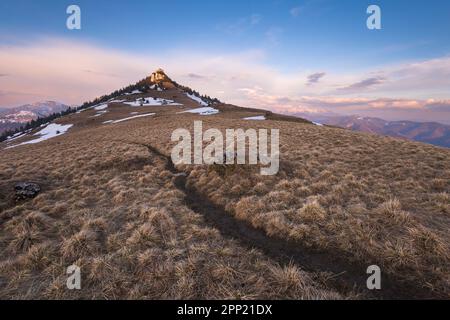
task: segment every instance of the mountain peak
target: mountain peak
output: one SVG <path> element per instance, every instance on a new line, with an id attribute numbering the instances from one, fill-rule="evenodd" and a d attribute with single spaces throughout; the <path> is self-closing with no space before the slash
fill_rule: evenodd
<path id="1" fill-rule="evenodd" d="M 145 83 L 146 82 L 151 85 L 157 85 L 166 89 L 172 89 L 176 87 L 175 83 L 169 78 L 162 68 L 158 68 L 157 70 L 153 72 L 150 76 L 145 79 Z"/>
<path id="2" fill-rule="evenodd" d="M 163 69 L 159 68 L 157 70 L 153 72 L 150 76 L 150 82 L 152 82 L 154 84 L 158 84 L 162 82 L 172 82 L 172 81 L 167 75 L 164 71 Z"/>

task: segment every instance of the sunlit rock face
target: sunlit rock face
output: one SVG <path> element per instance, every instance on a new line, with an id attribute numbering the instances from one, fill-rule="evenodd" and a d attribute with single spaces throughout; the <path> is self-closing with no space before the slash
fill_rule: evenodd
<path id="1" fill-rule="evenodd" d="M 163 69 L 160 68 L 151 74 L 150 78 L 150 82 L 153 84 L 157 84 L 167 89 L 175 88 L 175 86 L 172 80 L 167 76 L 163 70 Z"/>

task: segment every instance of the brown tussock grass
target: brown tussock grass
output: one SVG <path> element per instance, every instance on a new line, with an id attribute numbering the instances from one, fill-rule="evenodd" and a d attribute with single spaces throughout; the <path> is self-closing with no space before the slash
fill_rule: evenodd
<path id="1" fill-rule="evenodd" d="M 131 111 L 149 111 L 117 104 L 105 115 L 92 121 L 90 110 L 61 119 L 61 123 L 75 123 L 74 128 L 64 135 L 41 143 L 0 151 L 0 219 L 4 218 L 0 235 L 0 276 L 3 280 L 0 298 L 97 299 L 233 299 L 338 299 L 349 297 L 319 282 L 315 273 L 307 273 L 297 265 L 282 266 L 259 252 L 240 245 L 234 240 L 225 238 L 199 215 L 185 206 L 182 193 L 173 185 L 173 174 L 165 168 L 165 163 L 145 148 L 128 142 L 149 144 L 170 156 L 172 131 L 180 127 L 192 129 L 194 120 L 203 119 L 205 128 L 280 128 L 281 167 L 276 176 L 261 176 L 254 166 L 239 166 L 233 169 L 213 168 L 203 165 L 177 166 L 188 175 L 187 183 L 238 219 L 243 220 L 275 237 L 299 241 L 313 248 L 345 253 L 352 260 L 379 265 L 383 271 L 445 294 L 449 293 L 449 234 L 450 152 L 446 149 L 327 127 L 318 127 L 302 122 L 288 122 L 282 117 L 256 123 L 242 120 L 249 112 L 230 106 L 221 106 L 222 113 L 211 117 L 177 113 L 181 107 L 154 107 L 158 117 L 140 119 L 113 125 L 102 125 L 103 121 L 127 117 Z M 36 181 L 44 187 L 35 199 L 18 204 L 9 202 L 12 185 L 18 181 Z M 74 292 L 66 289 L 66 268 L 74 262 L 82 268 L 83 290 Z M 159 93 L 177 95 L 175 91 Z"/>

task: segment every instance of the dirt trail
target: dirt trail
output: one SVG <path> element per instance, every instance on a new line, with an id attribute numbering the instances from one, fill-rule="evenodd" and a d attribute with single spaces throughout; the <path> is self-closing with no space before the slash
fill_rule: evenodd
<path id="1" fill-rule="evenodd" d="M 206 197 L 198 192 L 195 188 L 187 187 L 187 176 L 182 172 L 177 170 L 170 157 L 165 155 L 151 145 L 145 144 L 131 143 L 146 147 L 152 156 L 155 155 L 167 163 L 165 168 L 175 175 L 174 183 L 177 188 L 184 193 L 186 205 L 195 212 L 202 215 L 207 223 L 218 230 L 225 237 L 237 240 L 240 244 L 249 248 L 255 248 L 282 265 L 293 264 L 306 271 L 313 272 L 326 272 L 334 274 L 325 281 L 325 285 L 333 288 L 337 291 L 343 293 L 358 292 L 363 298 L 374 299 L 425 299 L 442 298 L 426 288 L 420 287 L 391 275 L 382 274 L 382 290 L 368 290 L 366 286 L 367 276 L 366 271 L 368 264 L 353 262 L 347 254 L 336 250 L 324 251 L 315 251 L 301 243 L 269 236 L 262 230 L 255 228 L 245 221 L 236 219 L 222 207 L 215 204 Z"/>

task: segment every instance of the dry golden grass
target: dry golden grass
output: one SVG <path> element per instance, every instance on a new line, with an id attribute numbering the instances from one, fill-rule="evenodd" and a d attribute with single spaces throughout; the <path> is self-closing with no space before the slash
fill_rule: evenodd
<path id="1" fill-rule="evenodd" d="M 184 195 L 173 185 L 173 174 L 165 169 L 165 163 L 156 157 L 151 157 L 144 147 L 121 142 L 121 140 L 133 141 L 135 134 L 139 135 L 139 127 L 151 129 L 154 133 L 149 137 L 157 139 L 156 132 L 161 131 L 150 123 L 155 120 L 148 119 L 116 126 L 92 125 L 72 132 L 64 136 L 35 145 L 25 146 L 1 152 L 0 170 L 3 200 L 1 204 L 2 230 L 0 234 L 0 250 L 2 254 L 0 264 L 0 297 L 4 299 L 18 298 L 63 299 L 87 298 L 92 299 L 245 299 L 278 298 L 309 299 L 340 299 L 344 296 L 314 282 L 309 274 L 294 267 L 284 267 L 266 257 L 260 252 L 242 247 L 235 241 L 226 239 L 215 229 L 205 224 L 202 217 L 186 207 L 183 200 Z M 10 198 L 15 181 L 32 180 L 42 184 L 43 190 L 36 198 L 19 203 L 12 202 Z M 72 264 L 80 265 L 82 276 L 82 290 L 69 291 L 66 287 L 66 268 Z"/>
<path id="2" fill-rule="evenodd" d="M 380 265 L 383 271 L 414 282 L 448 296 L 450 289 L 450 237 L 449 233 L 450 151 L 422 144 L 291 121 L 278 117 L 265 121 L 242 121 L 242 117 L 256 115 L 247 109 L 221 107 L 222 114 L 205 117 L 177 113 L 181 107 L 134 108 L 116 105 L 107 114 L 91 119 L 94 111 L 87 111 L 61 119 L 60 123 L 74 123 L 75 127 L 65 135 L 37 144 L 0 151 L 0 252 L 0 298 L 186 299 L 203 298 L 211 299 L 226 298 L 252 299 L 257 298 L 327 299 L 346 298 L 347 294 L 325 287 L 318 280 L 319 274 L 304 272 L 299 265 L 281 265 L 257 250 L 251 250 L 224 236 L 204 222 L 204 218 L 186 206 L 183 193 L 174 186 L 174 173 L 167 170 L 163 161 L 138 144 L 150 144 L 169 156 L 171 148 L 170 135 L 175 128 L 193 128 L 193 119 L 201 119 L 205 130 L 209 128 L 280 128 L 280 172 L 275 176 L 261 176 L 257 167 L 239 166 L 231 170 L 219 170 L 203 165 L 177 167 L 187 173 L 188 185 L 194 187 L 237 219 L 243 220 L 277 238 L 293 240 L 314 248 L 347 253 L 351 260 Z M 39 182 L 43 190 L 35 199 L 18 203 L 11 202 L 13 183 L 24 180 Z M 66 290 L 66 268 L 75 262 L 82 270 L 82 291 Z M 113 125 L 103 125 L 102 121 L 127 117 L 130 111 L 150 111 L 157 115 Z"/>
<path id="3" fill-rule="evenodd" d="M 427 145 L 326 127 L 267 121 L 263 125 L 281 129 L 281 162 L 279 175 L 272 177 L 264 177 L 257 174 L 257 170 L 243 170 L 223 177 L 201 167 L 191 169 L 189 179 L 193 185 L 219 204 L 225 206 L 236 218 L 248 221 L 255 227 L 265 230 L 268 235 L 300 241 L 318 249 L 337 249 L 348 254 L 356 261 L 378 264 L 383 270 L 448 297 L 450 293 L 450 235 L 448 231 L 450 223 L 449 209 L 450 175 L 450 150 Z M 218 121 L 212 121 L 211 126 L 222 126 Z M 235 188 L 242 185 L 239 195 L 234 192 Z M 233 127 L 249 125 L 240 121 Z"/>

